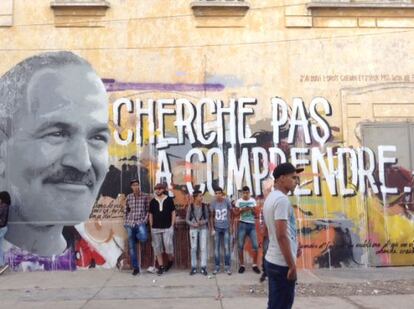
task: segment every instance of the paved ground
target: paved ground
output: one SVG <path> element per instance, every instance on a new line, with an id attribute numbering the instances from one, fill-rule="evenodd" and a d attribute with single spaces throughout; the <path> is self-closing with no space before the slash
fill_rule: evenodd
<path id="1" fill-rule="evenodd" d="M 0 276 L 0 308 L 18 309 L 23 308 L 114 308 L 119 309 L 124 308 L 199 309 L 244 308 L 253 309 L 266 308 L 267 298 L 267 281 L 263 284 L 258 282 L 259 276 L 248 270 L 244 275 L 234 274 L 230 276 L 222 273 L 216 276 L 206 277 L 201 275 L 189 276 L 188 272 L 173 270 L 160 277 L 147 273 L 134 277 L 128 272 L 120 272 L 116 270 L 80 270 L 75 272 L 35 272 L 15 273 L 9 271 Z M 414 308 L 414 267 L 403 267 L 399 268 L 384 268 L 329 270 L 301 271 L 294 308 L 332 308 L 336 309 L 347 308 Z"/>

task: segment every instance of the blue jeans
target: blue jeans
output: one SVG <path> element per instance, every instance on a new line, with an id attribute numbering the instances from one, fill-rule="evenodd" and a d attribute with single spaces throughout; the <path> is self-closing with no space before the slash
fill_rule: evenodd
<path id="1" fill-rule="evenodd" d="M 262 265 L 262 269 L 264 273 L 266 272 L 265 267 L 265 256 L 267 252 L 269 244 L 269 240 L 268 236 L 265 236 L 263 239 L 263 245 L 262 243 L 263 249 Z"/>
<path id="2" fill-rule="evenodd" d="M 197 250 L 199 247 L 200 253 L 200 266 L 203 268 L 207 267 L 207 239 L 208 231 L 207 227 L 202 229 L 191 229 L 189 230 L 191 249 L 191 267 L 196 269 L 197 265 Z"/>
<path id="3" fill-rule="evenodd" d="M 248 223 L 240 221 L 239 223 L 238 236 L 238 250 L 242 252 L 243 252 L 245 239 L 247 235 L 250 238 L 252 246 L 253 251 L 258 251 L 258 244 L 257 240 L 256 227 L 254 223 Z M 252 262 L 256 264 L 256 261 Z"/>
<path id="4" fill-rule="evenodd" d="M 217 269 L 220 267 L 220 254 L 221 240 L 222 238 L 224 242 L 225 260 L 225 266 L 226 268 L 230 268 L 230 262 L 231 258 L 230 253 L 230 231 L 227 227 L 227 229 L 219 228 L 215 228 L 215 265 Z"/>
<path id="5" fill-rule="evenodd" d="M 266 274 L 268 277 L 269 290 L 268 305 L 267 309 L 288 309 L 292 308 L 295 293 L 295 289 L 296 281 L 291 281 L 287 279 L 287 275 L 289 268 L 285 266 L 281 266 L 271 263 L 266 260 L 265 262 L 266 270 Z"/>
<path id="6" fill-rule="evenodd" d="M 138 259 L 136 242 L 137 240 L 141 242 L 142 243 L 147 241 L 148 237 L 148 233 L 146 224 L 138 224 L 134 226 L 133 227 L 124 225 L 126 230 L 127 230 L 129 251 L 132 266 L 134 269 L 138 269 L 139 267 Z"/>
<path id="7" fill-rule="evenodd" d="M 5 235 L 7 231 L 7 226 L 0 228 L 0 266 L 3 266 L 5 263 L 4 259 L 3 244 L 3 240 Z"/>

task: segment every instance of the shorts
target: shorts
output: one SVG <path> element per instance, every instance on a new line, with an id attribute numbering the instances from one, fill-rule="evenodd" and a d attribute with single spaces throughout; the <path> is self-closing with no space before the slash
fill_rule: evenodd
<path id="1" fill-rule="evenodd" d="M 153 249 L 156 256 L 162 254 L 163 252 L 163 244 L 165 249 L 165 253 L 170 254 L 174 254 L 174 244 L 173 242 L 174 230 L 171 226 L 171 228 L 163 229 L 154 228 L 151 230 L 152 244 Z"/>

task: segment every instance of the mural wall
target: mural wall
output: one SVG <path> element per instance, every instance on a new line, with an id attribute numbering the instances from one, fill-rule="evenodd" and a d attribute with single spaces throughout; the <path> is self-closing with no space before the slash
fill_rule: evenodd
<path id="1" fill-rule="evenodd" d="M 197 185 L 204 193 L 206 201 L 211 201 L 215 186 L 221 186 L 231 200 L 237 199 L 243 186 L 249 186 L 259 205 L 256 222 L 260 246 L 264 237 L 260 209 L 273 184 L 271 173 L 277 164 L 287 161 L 305 167 L 298 187 L 290 197 L 295 207 L 302 256 L 298 259 L 299 267 L 306 268 L 392 266 L 414 264 L 413 148 L 414 118 L 413 60 L 408 56 L 414 49 L 410 34 L 402 31 L 391 33 L 376 29 L 370 31 L 338 29 L 287 30 L 283 23 L 283 13 L 277 7 L 283 1 L 263 1 L 264 9 L 258 9 L 245 18 L 242 28 L 192 27 L 200 21 L 191 15 L 183 29 L 196 40 L 191 43 L 171 30 L 180 23 L 175 18 L 163 34 L 150 32 L 155 23 L 169 24 L 163 19 L 148 20 L 134 19 L 120 12 L 121 1 L 114 1 L 108 19 L 105 29 L 93 28 L 97 40 L 89 42 L 83 29 L 51 28 L 49 38 L 36 27 L 29 28 L 35 42 L 44 42 L 48 48 L 29 48 L 10 54 L 15 43 L 9 30 L 0 29 L 2 52 L 0 90 L 0 189 L 10 191 L 12 198 L 8 230 L 3 247 L 10 265 L 16 270 L 71 270 L 96 267 L 124 269 L 129 267 L 126 232 L 123 226 L 126 194 L 130 193 L 129 182 L 132 178 L 140 178 L 142 192 L 152 193 L 155 182 L 165 182 L 176 203 L 178 218 L 175 241 L 177 268 L 189 267 L 189 239 L 184 217 L 192 192 Z M 141 250 L 142 266 L 153 265 L 152 251 L 148 242 Z M 128 48 L 108 49 L 107 41 L 119 33 L 119 46 L 125 43 Z M 182 0 L 168 6 L 175 15 L 187 7 Z M 148 15 L 160 16 L 158 2 L 154 1 L 153 10 L 144 10 Z M 16 37 L 28 37 L 16 23 Z M 237 242 L 233 241 L 233 261 L 237 259 Z M 41 8 L 39 15 L 47 18 L 46 8 Z M 138 23 L 145 23 L 142 29 L 132 31 Z M 233 218 L 233 231 L 237 230 L 237 218 Z M 275 30 L 266 20 L 273 18 Z M 261 35 L 265 45 L 256 39 Z"/>

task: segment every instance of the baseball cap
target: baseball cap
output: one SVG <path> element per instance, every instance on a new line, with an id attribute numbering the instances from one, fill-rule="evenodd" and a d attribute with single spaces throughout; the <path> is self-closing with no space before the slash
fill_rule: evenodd
<path id="1" fill-rule="evenodd" d="M 154 188 L 155 189 L 165 189 L 165 185 L 161 183 L 157 183 Z"/>
<path id="2" fill-rule="evenodd" d="M 292 164 L 287 162 L 288 163 L 282 163 L 276 166 L 276 167 L 273 171 L 273 176 L 275 180 L 279 178 L 280 176 L 289 174 L 294 173 L 300 173 L 305 170 L 303 169 L 305 168 L 295 168 Z"/>

